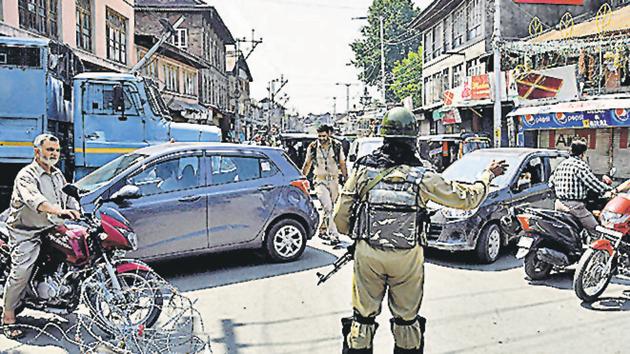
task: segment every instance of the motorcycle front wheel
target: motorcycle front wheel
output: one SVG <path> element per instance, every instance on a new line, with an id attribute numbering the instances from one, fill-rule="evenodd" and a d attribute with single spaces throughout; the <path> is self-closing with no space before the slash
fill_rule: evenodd
<path id="1" fill-rule="evenodd" d="M 605 291 L 613 275 L 614 263 L 610 270 L 606 270 L 607 264 L 611 256 L 607 251 L 591 249 L 589 248 L 581 257 L 575 273 L 573 284 L 576 295 L 583 301 L 590 303 L 598 299 L 601 294 Z"/>
<path id="2" fill-rule="evenodd" d="M 109 277 L 101 287 L 93 288 L 88 295 L 90 312 L 97 326 L 107 333 L 112 334 L 131 328 L 139 329 L 140 327 L 149 328 L 153 326 L 158 319 L 162 311 L 163 300 L 162 291 L 156 285 L 154 275 L 144 270 L 124 273 L 118 273 L 117 278 L 121 288 L 118 292 L 112 285 L 112 281 Z"/>

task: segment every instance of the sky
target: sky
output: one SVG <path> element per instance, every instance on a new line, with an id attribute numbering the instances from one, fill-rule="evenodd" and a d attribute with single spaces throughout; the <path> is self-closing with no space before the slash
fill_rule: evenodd
<path id="1" fill-rule="evenodd" d="M 368 22 L 364 20 L 352 20 L 352 17 L 366 16 L 371 0 L 205 0 L 209 4 L 214 6 L 234 37 L 251 39 L 251 30 L 255 29 L 256 38 L 262 37 L 263 43 L 257 46 L 249 58 L 248 63 L 254 80 L 251 84 L 251 97 L 258 100 L 268 97 L 268 82 L 283 75 L 288 81 L 279 96 L 285 93 L 289 96 L 286 107 L 301 114 L 332 112 L 336 96 L 336 113 L 346 112 L 346 86 L 337 86 L 336 83 L 353 83 L 350 87 L 350 106 L 357 104 L 365 86 L 358 80 L 356 70 L 353 65 L 348 65 L 354 56 L 349 44 L 360 35 L 360 28 Z M 415 0 L 422 8 L 432 0 Z M 246 43 L 241 49 L 247 53 L 250 46 Z M 376 89 L 369 89 L 373 96 L 377 94 Z"/>

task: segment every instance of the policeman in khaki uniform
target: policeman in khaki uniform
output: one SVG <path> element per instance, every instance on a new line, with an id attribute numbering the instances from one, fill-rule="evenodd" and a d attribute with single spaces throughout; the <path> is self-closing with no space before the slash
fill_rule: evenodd
<path id="1" fill-rule="evenodd" d="M 331 246 L 340 243 L 338 232 L 332 220 L 332 214 L 334 205 L 338 197 L 339 185 L 339 173 L 341 172 L 344 181 L 347 179 L 347 172 L 346 168 L 345 157 L 341 143 L 332 138 L 333 128 L 327 125 L 322 125 L 317 129 L 318 135 L 318 139 L 310 144 L 307 149 L 306 158 L 302 169 L 302 173 L 307 176 L 313 167 L 314 188 L 323 210 L 322 223 L 320 227 L 319 237 L 330 242 Z"/>
<path id="2" fill-rule="evenodd" d="M 377 326 L 374 318 L 380 313 L 382 300 L 388 287 L 388 304 L 393 317 L 390 322 L 395 341 L 394 354 L 410 354 L 423 353 L 424 343 L 423 334 L 426 320 L 418 315 L 423 295 L 425 230 L 429 220 L 424 207 L 429 200 L 449 207 L 467 210 L 476 208 L 486 196 L 489 183 L 493 178 L 502 174 L 507 166 L 504 161 L 498 162 L 493 161 L 475 183 L 469 184 L 446 181 L 438 174 L 424 168 L 415 153 L 417 130 L 415 115 L 403 108 L 394 108 L 384 116 L 381 127 L 381 134 L 384 138 L 384 146 L 372 154 L 358 160 L 335 206 L 334 220 L 340 233 L 351 235 L 355 239 L 353 288 L 352 293 L 354 317 L 342 319 L 344 339 L 343 354 L 373 353 L 372 342 Z"/>

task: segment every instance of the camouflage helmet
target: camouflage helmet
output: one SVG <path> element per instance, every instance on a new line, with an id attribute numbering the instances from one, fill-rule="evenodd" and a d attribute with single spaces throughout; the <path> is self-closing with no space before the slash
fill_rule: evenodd
<path id="1" fill-rule="evenodd" d="M 381 136 L 388 138 L 416 138 L 418 131 L 418 127 L 414 114 L 407 109 L 402 107 L 397 107 L 388 111 L 382 119 L 380 130 Z"/>

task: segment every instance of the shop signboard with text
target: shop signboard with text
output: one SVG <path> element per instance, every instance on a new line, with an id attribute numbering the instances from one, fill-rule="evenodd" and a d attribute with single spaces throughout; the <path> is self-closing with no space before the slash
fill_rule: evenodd
<path id="1" fill-rule="evenodd" d="M 621 109 L 612 109 L 576 112 L 569 112 L 565 113 L 561 112 L 536 114 L 529 114 L 521 116 L 524 129 L 530 130 L 541 129 L 556 129 L 579 128 L 595 128 L 618 127 L 626 127 L 630 126 L 630 110 L 619 108 Z"/>
<path id="2" fill-rule="evenodd" d="M 515 3 L 530 4 L 538 4 L 559 5 L 582 5 L 584 4 L 584 0 L 514 0 Z"/>

